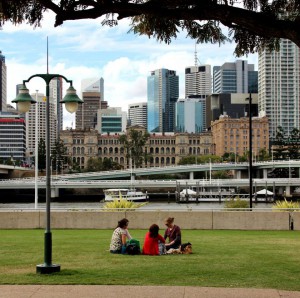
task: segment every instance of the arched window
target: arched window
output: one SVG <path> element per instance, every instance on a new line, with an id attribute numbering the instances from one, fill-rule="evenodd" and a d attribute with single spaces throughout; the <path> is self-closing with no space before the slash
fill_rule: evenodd
<path id="1" fill-rule="evenodd" d="M 119 148 L 117 146 L 115 149 L 115 154 L 118 154 L 119 150 Z"/>
<path id="2" fill-rule="evenodd" d="M 121 157 L 120 160 L 120 164 L 122 164 L 123 166 L 124 162 L 124 157 Z"/>
<path id="3" fill-rule="evenodd" d="M 77 155 L 80 155 L 80 147 L 77 147 Z"/>
<path id="4" fill-rule="evenodd" d="M 172 147 L 171 152 L 173 154 L 175 154 L 175 149 L 176 148 Z"/>
<path id="5" fill-rule="evenodd" d="M 161 164 L 163 165 L 165 160 L 164 157 L 161 157 Z"/>
<path id="6" fill-rule="evenodd" d="M 76 147 L 73 147 L 73 155 L 76 155 Z"/>
<path id="7" fill-rule="evenodd" d="M 170 154 L 170 148 L 168 146 L 166 149 L 166 154 Z"/>
<path id="8" fill-rule="evenodd" d="M 164 150 L 165 151 L 163 146 L 161 149 L 161 154 L 164 154 Z"/>
<path id="9" fill-rule="evenodd" d="M 109 149 L 109 154 L 112 154 L 113 152 L 113 148 L 111 146 Z"/>
<path id="10" fill-rule="evenodd" d="M 107 154 L 107 147 L 104 147 L 103 152 L 105 154 Z"/>
<path id="11" fill-rule="evenodd" d="M 118 157 L 115 157 L 114 161 L 117 163 L 118 163 Z"/>
<path id="12" fill-rule="evenodd" d="M 98 149 L 98 155 L 102 155 L 102 148 L 100 146 Z"/>
<path id="13" fill-rule="evenodd" d="M 152 146 L 150 149 L 150 154 L 153 154 L 154 152 L 154 148 Z"/>
<path id="14" fill-rule="evenodd" d="M 155 149 L 155 153 L 158 154 L 159 154 L 159 148 L 157 146 Z"/>
<path id="15" fill-rule="evenodd" d="M 81 157 L 81 164 L 84 165 L 84 157 Z"/>
<path id="16" fill-rule="evenodd" d="M 81 147 L 81 154 L 84 155 L 85 149 L 84 147 Z"/>
<path id="17" fill-rule="evenodd" d="M 175 164 L 175 157 L 172 157 L 172 164 Z"/>
<path id="18" fill-rule="evenodd" d="M 159 158 L 157 156 L 155 159 L 155 164 L 159 164 Z"/>
<path id="19" fill-rule="evenodd" d="M 189 154 L 191 155 L 193 151 L 192 152 L 192 147 L 189 147 Z"/>
<path id="20" fill-rule="evenodd" d="M 166 159 L 166 164 L 169 165 L 170 163 L 170 158 L 168 156 Z"/>

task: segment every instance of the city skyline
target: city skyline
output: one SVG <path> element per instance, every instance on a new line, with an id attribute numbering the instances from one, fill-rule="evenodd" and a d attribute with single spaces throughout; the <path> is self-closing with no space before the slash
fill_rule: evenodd
<path id="1" fill-rule="evenodd" d="M 122 20 L 117 27 L 102 27 L 101 19 L 67 22 L 60 27 L 54 28 L 53 24 L 54 14 L 46 13 L 41 28 L 34 28 L 27 25 L 14 26 L 10 24 L 5 24 L 0 32 L 1 38 L 1 50 L 6 59 L 7 71 L 7 102 L 10 103 L 15 97 L 16 85 L 36 73 L 45 73 L 47 69 L 47 36 L 49 41 L 49 72 L 62 74 L 73 81 L 79 95 L 81 91 L 81 80 L 91 78 L 98 78 L 103 77 L 104 81 L 105 99 L 111 107 L 120 107 L 127 112 L 129 104 L 138 102 L 147 101 L 147 78 L 152 70 L 163 68 L 174 69 L 180 78 L 179 97 L 184 99 L 184 72 L 186 67 L 195 65 L 195 44 L 193 40 L 185 37 L 185 33 L 180 33 L 178 38 L 169 45 L 159 43 L 154 39 L 149 39 L 144 36 L 138 36 L 128 32 L 129 28 L 129 20 Z M 225 62 L 233 62 L 238 59 L 245 59 L 254 64 L 257 71 L 257 54 L 238 58 L 233 55 L 234 43 L 221 45 L 201 44 L 197 46 L 198 64 L 221 65 Z M 32 94 L 37 90 L 44 93 L 45 89 L 44 83 L 37 78 L 26 85 Z M 64 128 L 74 122 L 74 116 L 64 112 Z M 64 91 L 68 84 L 64 83 Z"/>

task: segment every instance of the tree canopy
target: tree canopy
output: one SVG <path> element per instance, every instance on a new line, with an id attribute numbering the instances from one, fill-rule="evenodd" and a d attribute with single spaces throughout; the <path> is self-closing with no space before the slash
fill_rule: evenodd
<path id="1" fill-rule="evenodd" d="M 51 0 L 0 0 L 0 20 L 1 24 L 7 21 L 11 21 L 16 24 L 26 22 L 34 26 L 39 26 L 45 11 L 50 10 L 56 14 L 55 26 L 59 26 L 68 20 L 95 19 L 103 16 L 102 25 L 116 26 L 119 20 L 126 18 L 131 18 L 131 31 L 137 34 L 153 37 L 160 41 L 170 43 L 172 39 L 176 38 L 180 31 L 184 30 L 190 38 L 195 39 L 197 43 L 211 42 L 220 44 L 226 41 L 232 40 L 236 43 L 235 54 L 239 56 L 260 51 L 265 48 L 272 50 L 278 48 L 280 38 L 289 39 L 300 47 L 300 0 L 294 0 L 173 0 Z"/>

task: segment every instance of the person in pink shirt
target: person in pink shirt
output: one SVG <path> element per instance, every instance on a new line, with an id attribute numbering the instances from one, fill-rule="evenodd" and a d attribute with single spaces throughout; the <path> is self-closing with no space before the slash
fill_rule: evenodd
<path id="1" fill-rule="evenodd" d="M 149 229 L 149 232 L 146 233 L 142 252 L 145 255 L 160 255 L 165 254 L 165 247 L 164 242 L 165 244 L 165 240 L 159 233 L 159 226 L 155 224 L 152 224 Z"/>

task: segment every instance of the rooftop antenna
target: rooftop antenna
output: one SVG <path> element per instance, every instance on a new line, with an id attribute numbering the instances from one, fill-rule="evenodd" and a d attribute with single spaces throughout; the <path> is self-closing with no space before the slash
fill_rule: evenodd
<path id="1" fill-rule="evenodd" d="M 195 65 L 197 68 L 199 62 L 201 65 L 201 63 L 199 59 L 198 60 L 197 51 L 197 42 L 195 42 L 195 48 L 194 57 Z"/>

